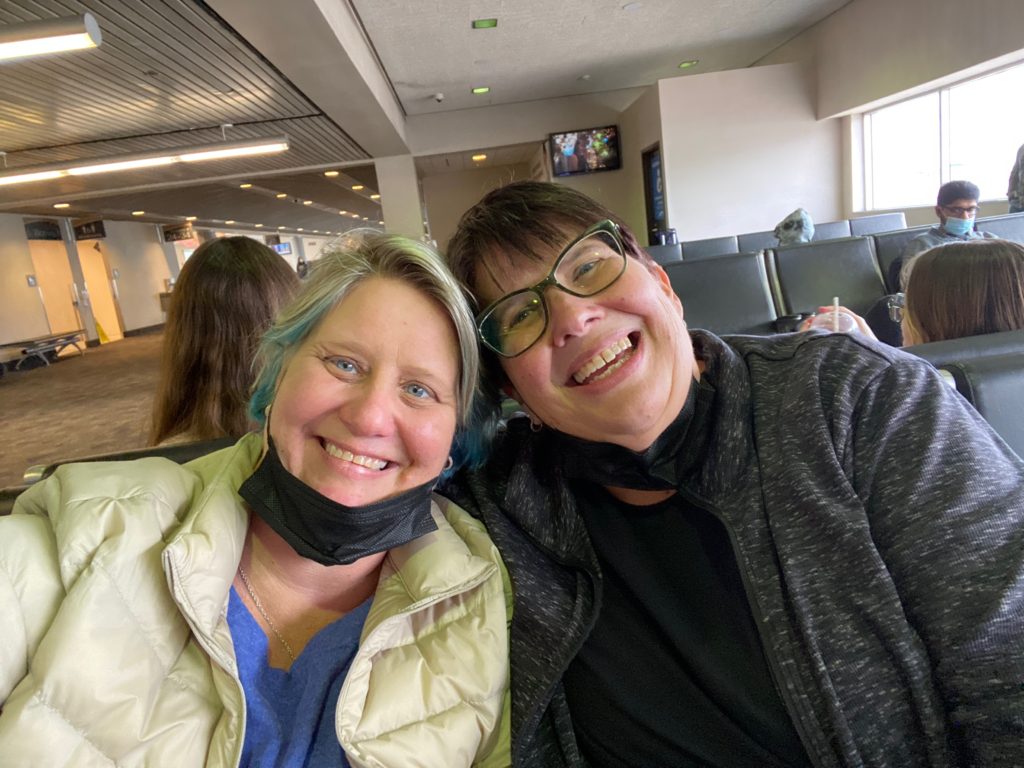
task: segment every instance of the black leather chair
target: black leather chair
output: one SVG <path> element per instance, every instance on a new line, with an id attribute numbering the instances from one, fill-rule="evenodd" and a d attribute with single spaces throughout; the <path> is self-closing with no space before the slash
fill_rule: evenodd
<path id="1" fill-rule="evenodd" d="M 886 292 L 874 255 L 871 238 L 850 238 L 777 247 L 771 262 L 772 283 L 776 290 L 776 304 L 781 314 L 813 313 L 818 307 L 829 304 L 833 297 L 838 297 L 842 305 L 861 315 L 865 314 Z"/>
<path id="2" fill-rule="evenodd" d="M 657 245 L 647 246 L 645 249 L 658 264 L 663 265 L 675 262 L 682 261 L 682 256 L 681 245 L 677 243 L 673 244 Z"/>
<path id="3" fill-rule="evenodd" d="M 843 220 L 815 224 L 815 231 L 812 238 L 812 242 L 851 237 L 851 225 L 849 220 Z"/>
<path id="4" fill-rule="evenodd" d="M 904 351 L 911 353 L 928 361 L 937 367 L 943 367 L 949 364 L 987 357 L 1014 354 L 1024 357 L 1024 329 L 1004 332 L 967 337 L 905 347 Z M 1024 404 L 1024 392 L 1022 392 L 1022 404 Z"/>
<path id="5" fill-rule="evenodd" d="M 930 226 L 923 226 L 913 228 L 873 235 L 875 250 L 880 270 L 889 293 L 894 293 L 900 290 L 899 285 L 890 279 L 891 266 L 901 255 L 908 242 L 930 228 Z"/>
<path id="6" fill-rule="evenodd" d="M 673 288 L 683 305 L 685 319 L 690 328 L 700 328 L 719 334 L 736 333 L 766 335 L 775 332 L 774 322 L 777 316 L 771 294 L 764 262 L 761 252 L 720 256 L 716 258 L 672 264 L 665 267 Z"/>
<path id="7" fill-rule="evenodd" d="M 727 254 L 735 254 L 740 252 L 736 236 L 727 236 L 684 242 L 682 244 L 682 260 L 687 261 L 693 261 L 716 257 Z"/>
<path id="8" fill-rule="evenodd" d="M 983 218 L 976 221 L 976 226 L 978 230 L 989 232 L 1000 238 L 1024 244 L 1024 212 Z"/>
<path id="9" fill-rule="evenodd" d="M 906 220 L 903 212 L 871 215 L 850 219 L 850 227 L 852 236 L 861 236 L 906 229 Z"/>
<path id="10" fill-rule="evenodd" d="M 739 251 L 745 253 L 758 251 L 775 248 L 778 244 L 778 240 L 775 236 L 773 230 L 742 234 L 737 236 L 737 242 Z"/>
<path id="11" fill-rule="evenodd" d="M 940 367 L 952 374 L 957 389 L 978 411 L 1018 456 L 1024 457 L 1024 379 L 1024 355 L 1011 353 L 948 362 Z"/>

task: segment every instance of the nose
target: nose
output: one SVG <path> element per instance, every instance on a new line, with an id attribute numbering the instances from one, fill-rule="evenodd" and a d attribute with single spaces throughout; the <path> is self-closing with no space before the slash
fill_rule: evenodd
<path id="1" fill-rule="evenodd" d="M 549 315 L 549 325 L 552 335 L 552 344 L 557 347 L 563 347 L 570 339 L 583 335 L 589 330 L 589 326 L 598 320 L 602 314 L 600 306 L 595 303 L 592 297 L 576 297 L 555 286 L 550 286 L 544 295 Z"/>
<path id="2" fill-rule="evenodd" d="M 384 437 L 393 433 L 395 426 L 395 411 L 397 404 L 397 394 L 381 382 L 373 380 L 372 377 L 352 386 L 351 396 L 345 398 L 338 408 L 338 416 L 353 435 L 363 437 Z"/>

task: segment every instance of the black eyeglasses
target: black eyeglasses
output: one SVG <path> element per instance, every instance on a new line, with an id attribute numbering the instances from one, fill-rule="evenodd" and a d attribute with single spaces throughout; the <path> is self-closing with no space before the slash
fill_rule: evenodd
<path id="1" fill-rule="evenodd" d="M 961 218 L 974 218 L 979 210 L 977 206 L 966 207 L 952 206 L 940 206 L 946 211 L 954 214 Z"/>
<path id="2" fill-rule="evenodd" d="M 896 293 L 888 297 L 887 304 L 890 320 L 898 323 L 902 321 L 906 304 L 905 293 Z"/>
<path id="3" fill-rule="evenodd" d="M 483 344 L 500 356 L 513 357 L 523 353 L 542 337 L 547 327 L 549 314 L 544 296 L 545 289 L 552 285 L 573 296 L 582 297 L 592 296 L 609 287 L 622 275 L 626 266 L 626 256 L 618 225 L 610 220 L 603 220 L 589 228 L 573 241 L 560 253 L 548 275 L 535 285 L 510 293 L 493 302 L 477 316 L 478 333 Z"/>

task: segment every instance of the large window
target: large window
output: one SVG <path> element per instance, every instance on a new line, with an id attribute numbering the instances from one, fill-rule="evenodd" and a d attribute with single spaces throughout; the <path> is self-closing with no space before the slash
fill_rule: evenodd
<path id="1" fill-rule="evenodd" d="M 868 209 L 889 209 L 933 204 L 937 188 L 947 180 L 966 179 L 978 184 L 984 200 L 1004 199 L 1010 170 L 1017 150 L 1024 141 L 1024 64 L 1018 66 L 943 89 L 865 114 L 864 119 L 866 205 Z"/>

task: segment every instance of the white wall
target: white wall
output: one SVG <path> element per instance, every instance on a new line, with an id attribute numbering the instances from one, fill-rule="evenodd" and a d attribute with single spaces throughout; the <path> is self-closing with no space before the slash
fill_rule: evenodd
<path id="1" fill-rule="evenodd" d="M 163 247 L 159 240 L 157 227 L 151 224 L 105 220 L 106 238 L 98 240 L 111 270 L 119 269 L 118 287 L 121 312 L 126 332 L 161 324 L 166 320 L 160 307 L 159 294 L 165 290 L 164 279 L 171 277 Z M 79 248 L 92 247 L 92 241 L 81 241 Z"/>
<path id="2" fill-rule="evenodd" d="M 529 166 L 525 164 L 475 168 L 463 171 L 442 173 L 424 177 L 421 181 L 423 194 L 432 238 L 437 242 L 439 248 L 444 251 L 463 213 L 479 201 L 486 193 L 509 182 L 529 179 Z"/>
<path id="3" fill-rule="evenodd" d="M 806 208 L 816 222 L 842 218 L 841 120 L 818 121 L 815 117 L 813 75 L 807 67 L 799 64 L 781 64 L 667 79 L 658 82 L 661 115 L 662 159 L 665 170 L 669 227 L 675 228 L 681 241 L 770 229 L 796 207 Z"/>
<path id="4" fill-rule="evenodd" d="M 0 342 L 14 342 L 48 334 L 49 328 L 44 308 L 36 288 L 27 286 L 26 275 L 35 273 L 21 216 L 0 214 Z"/>

